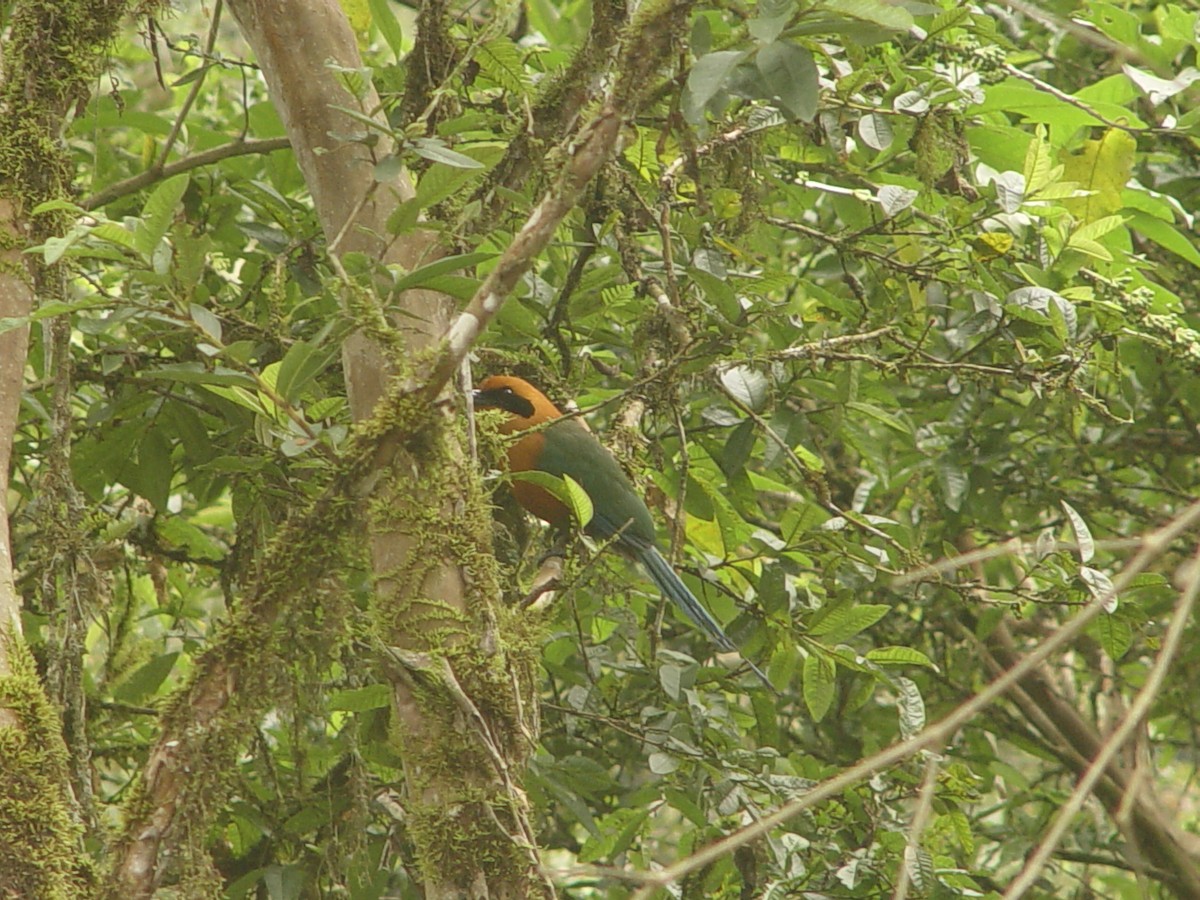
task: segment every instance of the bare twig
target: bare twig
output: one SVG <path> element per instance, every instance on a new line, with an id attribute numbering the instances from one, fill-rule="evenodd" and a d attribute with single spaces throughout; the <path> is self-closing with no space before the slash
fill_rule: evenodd
<path id="1" fill-rule="evenodd" d="M 431 403 L 459 367 L 477 339 L 499 312 L 504 302 L 541 251 L 550 243 L 560 223 L 575 206 L 586 187 L 615 149 L 622 117 L 614 105 L 606 104 L 579 134 L 572 153 L 556 183 L 542 198 L 465 309 L 447 331 L 430 374 L 418 395 Z"/>
<path id="2" fill-rule="evenodd" d="M 1038 668 L 1053 654 L 1079 636 L 1102 612 L 1111 597 L 1106 593 L 1095 598 L 1075 617 L 985 688 L 942 719 L 910 738 L 882 750 L 748 826 L 659 871 L 643 873 L 643 886 L 634 896 L 634 900 L 647 900 L 656 889 L 674 883 L 740 848 L 756 841 L 804 810 L 837 796 L 843 791 L 876 773 L 912 756 L 921 750 L 942 746 L 964 725 Z M 1114 580 L 1113 593 L 1118 594 L 1128 588 L 1134 579 L 1165 552 L 1174 541 L 1200 523 L 1200 502 L 1196 502 L 1163 526 L 1143 536 L 1139 550 Z"/>
<path id="3" fill-rule="evenodd" d="M 181 132 L 192 107 L 198 97 L 206 78 L 208 67 L 203 67 L 192 83 L 189 91 L 177 114 L 157 160 L 156 167 L 160 169 L 164 166 Z M 215 47 L 223 6 L 222 0 L 217 0 L 213 5 L 210 24 L 203 53 L 203 58 L 211 58 Z"/>
<path id="4" fill-rule="evenodd" d="M 911 823 L 903 860 L 893 893 L 893 900 L 906 900 L 911 879 L 911 869 L 919 865 L 919 858 L 922 834 L 929 821 L 940 768 L 940 757 L 930 755 L 926 765 L 925 775 L 915 811 Z M 923 895 L 928 889 L 929 885 L 920 885 Z"/>
<path id="5" fill-rule="evenodd" d="M 563 581 L 564 561 L 562 555 L 554 554 L 544 559 L 535 576 L 529 592 L 520 604 L 522 609 L 530 609 L 541 610 L 552 604 Z"/>
<path id="6" fill-rule="evenodd" d="M 1009 75 L 1027 82 L 1042 91 L 1048 93 L 1057 99 L 1081 110 L 1092 116 L 1101 123 L 1112 129 L 1118 129 L 1136 137 L 1156 129 L 1138 128 L 1107 118 L 1090 105 L 1076 97 L 1059 89 L 1035 76 L 1031 75 L 1012 65 L 1005 63 L 1004 68 Z"/>
<path id="7" fill-rule="evenodd" d="M 1026 866 L 1004 895 L 1004 900 L 1017 900 L 1025 894 L 1039 876 L 1077 814 L 1114 757 L 1130 738 L 1148 713 L 1164 682 L 1171 663 L 1179 651 L 1183 636 L 1200 592 L 1200 551 L 1179 573 L 1184 582 L 1182 594 L 1163 641 L 1161 651 L 1145 683 L 1119 725 L 1105 742 L 1063 806 L 1035 852 L 1027 859 Z"/>

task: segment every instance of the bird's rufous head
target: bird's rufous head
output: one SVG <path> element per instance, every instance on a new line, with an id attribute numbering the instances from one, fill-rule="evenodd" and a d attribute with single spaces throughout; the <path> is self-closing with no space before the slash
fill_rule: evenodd
<path id="1" fill-rule="evenodd" d="M 561 417 L 562 413 L 543 393 L 521 378 L 508 375 L 490 375 L 478 384 L 474 392 L 473 405 L 478 409 L 501 409 L 509 414 L 509 418 L 501 424 L 500 431 L 505 434 L 530 428 L 549 420 Z"/>

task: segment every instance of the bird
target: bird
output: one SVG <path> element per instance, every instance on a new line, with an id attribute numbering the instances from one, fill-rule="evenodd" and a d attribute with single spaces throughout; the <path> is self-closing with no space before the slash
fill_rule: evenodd
<path id="1" fill-rule="evenodd" d="M 483 378 L 472 394 L 475 409 L 498 409 L 507 413 L 498 430 L 506 436 L 525 432 L 507 447 L 509 472 L 541 471 L 559 477 L 568 476 L 581 486 L 592 502 L 593 514 L 583 531 L 599 541 L 611 541 L 618 552 L 639 562 L 657 586 L 721 651 L 741 653 L 713 616 L 709 613 L 658 550 L 653 516 L 612 454 L 578 418 L 566 416 L 538 389 L 520 377 L 496 374 Z M 518 505 L 562 532 L 571 527 L 569 508 L 546 489 L 529 481 L 514 480 L 511 487 Z M 754 663 L 742 657 L 754 674 L 771 690 L 774 686 Z"/>

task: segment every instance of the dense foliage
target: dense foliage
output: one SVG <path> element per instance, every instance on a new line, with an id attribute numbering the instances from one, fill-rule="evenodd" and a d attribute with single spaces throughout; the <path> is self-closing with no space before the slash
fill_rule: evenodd
<path id="1" fill-rule="evenodd" d="M 1184 541 L 1166 546 L 1111 592 L 1138 539 L 1182 512 L 1195 492 L 1200 406 L 1200 335 L 1195 325 L 1199 14 L 1170 3 L 935 4 L 863 0 L 732 2 L 696 7 L 646 110 L 625 128 L 624 145 L 477 347 L 474 372 L 517 371 L 582 410 L 644 488 L 679 571 L 779 690 L 774 697 L 680 617 L 622 560 L 577 541 L 553 604 L 527 613 L 543 646 L 542 737 L 526 779 L 544 859 L 565 897 L 625 896 L 638 888 L 619 877 L 671 864 L 950 713 L 1097 597 L 1107 609 L 1042 672 L 1045 688 L 1101 741 L 1133 702 L 1193 581 Z M 342 306 L 343 275 L 370 287 L 385 307 L 412 286 L 469 298 L 554 176 L 575 118 L 531 134 L 567 96 L 582 117 L 593 99 L 571 65 L 613 11 L 571 0 L 533 0 L 516 9 L 426 7 L 422 66 L 410 65 L 416 14 L 381 0 L 344 4 L 370 68 L 338 73 L 353 93 L 374 80 L 401 148 L 376 164 L 381 186 L 408 166 L 418 190 L 390 219 L 395 235 L 432 227 L 449 255 L 408 272 L 350 255 L 335 272 L 291 153 L 277 143 L 129 184 L 158 163 L 285 135 L 263 83 L 228 22 L 207 42 L 203 17 L 165 18 L 113 49 L 112 76 L 68 129 L 81 194 L 56 205 L 75 225 L 36 251 L 76 273 L 71 294 L 37 310 L 10 505 L 26 632 L 63 722 L 88 847 L 100 859 L 163 711 L 247 586 L 287 574 L 262 571 L 266 542 L 326 484 L 352 431 L 338 360 L 341 342 L 366 314 Z M 213 856 L 209 887 L 232 896 L 416 896 L 396 749 L 388 742 L 389 686 L 376 652 L 366 563 L 349 534 L 340 571 L 295 588 L 294 657 L 224 780 L 227 794 L 193 838 Z M 1074 788 L 1085 748 L 1029 687 L 980 710 L 944 742 L 871 775 L 683 879 L 685 897 L 893 896 L 903 876 L 910 896 L 1001 896 Z M 1036 889 L 1065 896 L 1166 896 L 1180 884 L 1099 792 L 1070 823 Z M 1131 791 L 1194 833 L 1196 626 L 1192 624 L 1122 765 L 1143 770 Z M 502 512 L 495 542 L 514 607 L 523 600 L 550 536 Z M 339 139 L 368 142 L 378 127 L 362 109 L 362 131 Z"/>

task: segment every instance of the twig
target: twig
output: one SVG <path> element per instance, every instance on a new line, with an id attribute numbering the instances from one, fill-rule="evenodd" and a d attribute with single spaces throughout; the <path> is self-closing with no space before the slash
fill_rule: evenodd
<path id="1" fill-rule="evenodd" d="M 113 184 L 83 200 L 79 205 L 87 211 L 105 206 L 117 199 L 132 194 L 157 181 L 188 171 L 216 163 L 237 156 L 272 152 L 291 148 L 291 142 L 286 136 L 259 140 L 236 140 L 165 165 L 158 163 L 140 174 Z"/>
<path id="2" fill-rule="evenodd" d="M 209 67 L 203 66 L 191 85 L 190 89 L 181 106 L 155 165 L 160 169 L 164 166 L 179 136 L 187 117 L 203 86 Z M 206 39 L 203 54 L 204 59 L 211 57 L 214 50 L 221 19 L 223 4 L 222 0 L 216 0 L 213 7 L 212 18 Z"/>
<path id="3" fill-rule="evenodd" d="M 1200 550 L 1179 573 L 1186 579 L 1180 599 L 1163 641 L 1162 649 L 1143 686 L 1121 722 L 1104 744 L 1057 815 L 1037 849 L 1027 860 L 1025 867 L 1003 896 L 1003 900 L 1016 900 L 1023 897 L 1039 876 L 1077 814 L 1112 760 L 1147 715 L 1165 680 L 1170 665 L 1178 652 L 1200 589 Z"/>
<path id="4" fill-rule="evenodd" d="M 1102 612 L 1111 597 L 1105 594 L 1095 598 L 1076 616 L 1006 672 L 947 716 L 907 740 L 888 747 L 823 783 L 756 822 L 705 847 L 688 857 L 662 870 L 644 874 L 643 887 L 634 896 L 634 900 L 648 900 L 656 889 L 674 883 L 740 848 L 758 840 L 802 811 L 834 797 L 877 772 L 908 758 L 923 749 L 944 745 L 960 728 L 1045 662 L 1051 655 L 1080 635 Z M 1140 549 L 1115 579 L 1113 593 L 1120 593 L 1176 540 L 1200 522 L 1200 505 L 1200 500 L 1189 506 L 1177 517 L 1142 538 Z"/>
<path id="5" fill-rule="evenodd" d="M 520 609 L 529 609 L 540 610 L 545 608 L 553 602 L 563 582 L 564 560 L 560 554 L 553 554 L 544 559 L 535 576 L 529 592 L 520 604 Z"/>
<path id="6" fill-rule="evenodd" d="M 1109 128 L 1118 129 L 1136 137 L 1158 129 L 1136 128 L 1107 118 L 1083 101 L 1072 95 L 1060 90 L 1052 85 L 1033 76 L 1010 64 L 1006 63 L 1003 68 L 1009 75 L 1024 81 L 1064 102 L 1085 112 Z"/>
<path id="7" fill-rule="evenodd" d="M 940 767 L 940 758 L 932 755 L 927 762 L 924 779 L 916 808 L 914 812 L 903 859 L 893 894 L 892 900 L 906 900 L 911 879 L 910 870 L 918 865 L 922 834 L 929 821 Z M 918 885 L 923 895 L 929 890 L 929 885 Z"/>

